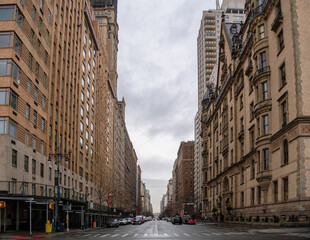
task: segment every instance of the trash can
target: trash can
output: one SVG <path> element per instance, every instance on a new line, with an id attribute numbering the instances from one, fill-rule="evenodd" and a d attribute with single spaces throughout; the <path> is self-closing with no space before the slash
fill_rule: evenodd
<path id="1" fill-rule="evenodd" d="M 53 229 L 53 227 L 51 223 L 50 222 L 49 220 L 46 225 L 46 233 L 51 233 Z"/>
<path id="2" fill-rule="evenodd" d="M 93 222 L 93 228 L 96 228 L 96 222 Z"/>

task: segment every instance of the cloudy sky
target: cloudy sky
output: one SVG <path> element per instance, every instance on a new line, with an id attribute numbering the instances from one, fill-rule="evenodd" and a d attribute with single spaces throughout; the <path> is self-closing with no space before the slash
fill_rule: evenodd
<path id="1" fill-rule="evenodd" d="M 173 162 L 176 158 L 179 145 L 181 141 L 194 140 L 194 119 L 197 109 L 197 62 L 196 57 L 197 37 L 203 10 L 215 8 L 215 0 L 119 0 L 118 21 L 120 30 L 119 31 L 118 74 L 119 74 L 118 87 L 118 99 L 124 97 L 126 102 L 126 124 L 142 169 L 142 177 L 151 193 L 152 202 L 155 212 L 159 212 L 159 203 L 166 190 L 166 186 L 172 175 Z"/>

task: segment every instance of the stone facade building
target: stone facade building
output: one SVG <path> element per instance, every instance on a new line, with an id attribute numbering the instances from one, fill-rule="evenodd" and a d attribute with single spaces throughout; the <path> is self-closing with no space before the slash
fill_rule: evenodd
<path id="1" fill-rule="evenodd" d="M 217 78 L 218 54 L 219 50 L 218 45 L 220 37 L 221 21 L 222 14 L 225 13 L 225 18 L 226 22 L 235 22 L 239 23 L 244 20 L 244 0 L 224 0 L 221 7 L 218 0 L 216 5 L 217 5 L 216 9 L 211 9 L 203 12 L 201 23 L 197 39 L 198 86 L 198 110 L 195 117 L 195 187 L 195 202 L 197 202 L 196 212 L 200 214 L 202 207 L 202 183 L 203 179 L 202 168 L 202 158 L 201 154 L 202 150 L 201 125 L 202 109 L 202 101 L 208 85 L 210 83 L 215 83 Z"/>
<path id="2" fill-rule="evenodd" d="M 173 171 L 173 206 L 175 214 L 186 215 L 190 215 L 194 214 L 194 141 L 187 142 L 181 142 L 178 152 L 177 158 L 175 161 Z"/>
<path id="3" fill-rule="evenodd" d="M 223 17 L 220 44 L 220 59 L 217 82 L 215 86 L 210 86 L 203 100 L 203 120 L 202 118 L 204 189 L 204 214 L 209 217 L 216 216 L 225 221 L 230 221 L 284 224 L 309 223 L 310 205 L 309 154 L 306 149 L 309 139 L 310 120 L 309 116 L 310 110 L 308 90 L 310 85 L 306 79 L 309 74 L 307 48 L 307 38 L 310 34 L 308 26 L 310 19 L 306 11 L 308 2 L 304 0 L 291 0 L 287 1 L 273 0 L 247 0 L 245 5 L 246 17 L 244 24 L 226 23 Z"/>

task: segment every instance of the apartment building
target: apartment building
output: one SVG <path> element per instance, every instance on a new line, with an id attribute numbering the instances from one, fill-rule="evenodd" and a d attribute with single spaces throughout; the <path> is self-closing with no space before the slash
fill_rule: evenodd
<path id="1" fill-rule="evenodd" d="M 110 171 L 112 173 L 113 157 L 109 150 L 113 151 L 113 124 L 111 128 L 107 123 L 114 122 L 114 105 L 108 106 L 115 97 L 116 80 L 112 86 L 110 73 L 109 56 L 104 33 L 96 21 L 89 1 L 30 0 L 8 1 L 0 2 L 0 53 L 1 77 L 0 90 L 1 97 L 0 110 L 1 127 L 0 136 L 1 141 L 0 174 L 0 198 L 7 201 L 6 215 L 2 216 L 1 223 L 8 229 L 18 229 L 21 221 L 28 221 L 29 209 L 29 201 L 35 201 L 37 210 L 42 208 L 43 215 L 36 211 L 32 213 L 34 224 L 43 228 L 47 218 L 52 221 L 65 221 L 65 214 L 59 206 L 54 207 L 57 215 L 53 218 L 52 209 L 45 211 L 47 205 L 60 200 L 69 204 L 72 211 L 69 224 L 73 227 L 80 227 L 99 217 L 91 211 L 98 210 L 98 190 L 95 185 L 102 181 L 98 176 L 97 169 L 107 169 L 111 160 Z M 86 208 L 89 212 L 84 216 Z M 105 146 L 102 152 L 101 146 Z"/>
<path id="2" fill-rule="evenodd" d="M 223 17 L 220 44 L 220 59 L 217 82 L 215 87 L 210 86 L 203 100 L 203 117 L 202 121 L 204 189 L 204 214 L 210 218 L 216 216 L 219 220 L 265 224 L 309 224 L 310 195 L 309 186 L 308 152 L 306 148 L 309 137 L 309 98 L 307 94 L 308 84 L 305 80 L 308 73 L 307 38 L 309 31 L 307 27 L 310 20 L 307 14 L 307 1 L 261 0 L 247 0 L 245 6 L 246 20 L 243 24 L 225 22 Z"/>
<path id="3" fill-rule="evenodd" d="M 194 141 L 190 141 L 186 142 L 181 142 L 178 152 L 177 157 L 174 164 L 173 173 L 173 208 L 175 214 L 190 215 L 194 214 L 194 209 L 195 205 L 194 198 Z"/>
<path id="4" fill-rule="evenodd" d="M 245 19 L 244 10 L 244 0 L 223 0 L 221 7 L 218 0 L 216 3 L 216 9 L 212 9 L 207 11 L 203 11 L 201 23 L 197 40 L 197 52 L 198 74 L 198 110 L 195 117 L 195 202 L 198 202 L 197 213 L 202 211 L 202 183 L 203 179 L 202 164 L 202 155 L 201 157 L 202 149 L 201 127 L 202 109 L 202 101 L 206 92 L 208 84 L 216 84 L 217 72 L 219 47 L 218 46 L 220 36 L 222 14 L 225 14 L 225 22 L 235 22 L 239 23 Z"/>

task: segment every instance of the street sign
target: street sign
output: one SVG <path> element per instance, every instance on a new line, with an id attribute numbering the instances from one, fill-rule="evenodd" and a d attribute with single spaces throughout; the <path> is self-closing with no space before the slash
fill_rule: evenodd
<path id="1" fill-rule="evenodd" d="M 93 202 L 89 202 L 89 209 L 93 209 L 94 207 L 94 206 Z"/>
<path id="2" fill-rule="evenodd" d="M 4 201 L 0 201 L 0 208 L 5 208 L 6 206 L 6 202 Z"/>
<path id="3" fill-rule="evenodd" d="M 72 205 L 70 203 L 66 203 L 68 204 L 63 205 L 63 210 L 66 211 L 71 211 L 72 206 L 71 208 Z"/>

